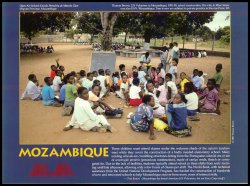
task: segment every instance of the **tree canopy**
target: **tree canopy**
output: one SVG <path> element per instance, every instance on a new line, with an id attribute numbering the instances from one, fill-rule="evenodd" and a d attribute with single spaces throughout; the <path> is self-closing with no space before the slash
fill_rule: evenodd
<path id="1" fill-rule="evenodd" d="M 63 32 L 67 27 L 69 30 L 69 26 L 74 14 L 69 12 L 51 12 L 47 13 L 35 12 L 21 12 L 20 15 L 20 31 L 24 33 L 24 36 L 31 40 L 39 31 L 41 31 L 45 30 L 49 32 L 59 31 Z"/>

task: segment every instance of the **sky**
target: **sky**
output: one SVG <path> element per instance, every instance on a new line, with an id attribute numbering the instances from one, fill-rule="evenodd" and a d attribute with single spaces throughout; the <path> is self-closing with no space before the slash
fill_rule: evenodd
<path id="1" fill-rule="evenodd" d="M 230 16 L 229 19 L 225 20 L 227 16 L 228 17 L 230 15 L 230 11 L 221 11 L 216 13 L 215 13 L 213 21 L 209 23 L 206 23 L 205 26 L 207 26 L 213 31 L 215 31 L 216 28 L 216 32 L 219 28 L 219 27 L 223 28 L 225 26 L 230 26 Z"/>

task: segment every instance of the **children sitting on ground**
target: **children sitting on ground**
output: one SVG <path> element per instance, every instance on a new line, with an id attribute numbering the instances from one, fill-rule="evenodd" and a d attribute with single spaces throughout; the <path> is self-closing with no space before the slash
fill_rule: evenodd
<path id="1" fill-rule="evenodd" d="M 129 90 L 129 94 L 130 100 L 129 104 L 132 106 L 138 106 L 142 103 L 142 99 L 144 91 L 144 89 L 139 86 L 140 82 L 139 78 L 134 78 L 132 84 L 132 85 Z"/>
<path id="2" fill-rule="evenodd" d="M 20 99 L 22 100 L 28 98 L 29 98 L 35 101 L 40 100 L 42 99 L 41 92 L 41 87 L 39 87 L 39 84 L 35 74 L 30 74 L 28 77 L 29 82 L 28 82 L 24 92 L 23 93 Z"/>
<path id="3" fill-rule="evenodd" d="M 207 87 L 203 92 L 202 96 L 200 97 L 201 103 L 200 101 L 199 109 L 201 113 L 215 113 L 220 115 L 219 104 L 219 94 L 217 89 L 216 88 L 216 83 L 215 79 L 208 79 L 207 86 Z"/>
<path id="4" fill-rule="evenodd" d="M 165 113 L 165 108 L 161 105 L 160 104 L 158 99 L 156 95 L 156 92 L 154 86 L 152 82 L 148 82 L 146 85 L 146 88 L 148 92 L 147 94 L 153 96 L 154 98 L 155 106 L 153 108 L 153 113 L 154 117 L 162 118 Z"/>
<path id="5" fill-rule="evenodd" d="M 59 107 L 63 105 L 58 102 L 60 101 L 55 98 L 55 94 L 52 88 L 51 87 L 52 83 L 52 79 L 49 77 L 45 77 L 44 80 L 45 84 L 42 89 L 42 101 L 43 105 L 48 106 L 52 106 Z"/>
<path id="6" fill-rule="evenodd" d="M 123 98 L 128 106 L 129 102 L 129 89 L 128 76 L 124 73 L 122 73 L 122 82 L 120 86 L 120 91 L 117 91 L 115 92 L 117 96 L 121 98 L 122 100 Z"/>
<path id="7" fill-rule="evenodd" d="M 156 138 L 156 136 L 154 134 L 154 126 L 153 113 L 153 109 L 154 105 L 155 105 L 153 96 L 149 95 L 145 95 L 142 99 L 142 101 L 143 103 L 139 105 L 139 106 L 134 114 L 130 115 L 130 125 L 133 130 L 137 132 L 148 132 L 149 130 L 150 134 L 149 139 L 151 140 L 155 140 Z"/>
<path id="8" fill-rule="evenodd" d="M 75 85 L 77 88 L 81 87 L 80 80 L 81 79 L 80 72 L 77 72 L 76 75 L 76 80 Z"/>
<path id="9" fill-rule="evenodd" d="M 179 84 L 178 85 L 179 89 L 180 88 L 181 93 L 184 93 L 184 87 L 187 82 L 190 82 L 187 77 L 186 73 L 182 72 L 181 71 L 180 78 L 181 80 Z"/>
<path id="10" fill-rule="evenodd" d="M 103 115 L 99 115 L 95 114 L 91 107 L 89 101 L 88 103 L 89 96 L 87 88 L 83 87 L 80 87 L 77 91 L 79 96 L 76 98 L 74 111 L 71 119 L 64 129 L 62 130 L 67 131 L 73 128 L 79 128 L 85 131 L 101 132 L 105 132 L 110 131 L 108 132 L 113 132 L 116 130 L 115 129 L 111 127 L 111 126 Z"/>
<path id="11" fill-rule="evenodd" d="M 165 79 L 161 77 L 160 79 L 159 77 L 158 84 L 159 85 L 157 89 L 156 96 L 158 98 L 160 105 L 164 106 L 166 105 L 168 101 L 167 98 L 167 94 L 168 90 L 165 84 L 164 80 Z"/>
<path id="12" fill-rule="evenodd" d="M 165 78 L 166 72 L 165 71 L 162 63 L 159 63 L 158 67 L 156 68 L 160 71 L 158 77 L 160 77 Z M 157 72 L 157 74 L 158 74 L 158 73 Z"/>
<path id="13" fill-rule="evenodd" d="M 167 89 L 168 89 L 167 94 L 167 100 L 173 99 L 174 97 L 178 92 L 176 85 L 172 80 L 172 74 L 168 73 L 167 73 L 165 77 Z"/>
<path id="14" fill-rule="evenodd" d="M 216 83 L 216 87 L 219 92 L 220 88 L 223 78 L 223 76 L 221 72 L 222 68 L 222 64 L 217 64 L 215 68 L 216 70 L 216 72 L 213 77 L 215 79 Z"/>
<path id="15" fill-rule="evenodd" d="M 185 104 L 187 100 L 186 100 L 184 95 L 179 93 L 175 95 L 173 101 L 166 105 L 166 112 L 168 123 L 168 128 L 174 130 L 182 130 L 187 128 L 187 120 L 186 122 L 187 116 L 187 111 L 186 104 Z"/>
<path id="16" fill-rule="evenodd" d="M 194 91 L 194 86 L 192 82 L 187 82 L 186 84 L 185 82 L 184 89 L 185 97 L 187 101 L 186 105 L 187 109 L 187 115 L 190 116 L 195 116 L 197 114 L 198 110 L 198 106 L 199 100 L 198 96 Z"/>
<path id="17" fill-rule="evenodd" d="M 84 87 L 88 89 L 89 90 L 90 90 L 93 84 L 93 73 L 89 72 L 88 74 L 87 72 L 87 78 L 86 79 L 84 78 L 82 82 L 82 87 Z"/>
<path id="18" fill-rule="evenodd" d="M 169 70 L 169 73 L 172 74 L 172 81 L 175 82 L 177 78 L 177 67 L 178 61 L 177 63 L 178 60 L 177 59 L 173 59 L 172 62 L 172 64 Z"/>
<path id="19" fill-rule="evenodd" d="M 61 80 L 61 74 L 62 74 L 61 70 L 57 70 L 56 72 L 56 76 L 54 77 L 52 87 L 53 91 L 58 92 L 59 92 L 62 85 L 63 84 Z"/>

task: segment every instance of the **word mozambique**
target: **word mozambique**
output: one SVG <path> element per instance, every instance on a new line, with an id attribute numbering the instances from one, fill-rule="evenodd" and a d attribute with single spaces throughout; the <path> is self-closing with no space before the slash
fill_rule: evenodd
<path id="1" fill-rule="evenodd" d="M 50 148 L 43 147 L 39 148 L 37 147 L 32 149 L 28 148 L 24 149 L 25 148 L 21 148 L 19 153 L 19 157 L 42 157 L 46 158 L 51 157 L 86 157 L 90 158 L 99 157 L 109 157 L 108 151 L 108 147 L 92 148 L 89 147 L 85 148 L 62 148 L 59 150 L 58 150 L 55 148 L 50 149 Z"/>

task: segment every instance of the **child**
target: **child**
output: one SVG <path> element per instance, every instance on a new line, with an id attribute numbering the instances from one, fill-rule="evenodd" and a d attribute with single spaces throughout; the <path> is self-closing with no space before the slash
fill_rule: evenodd
<path id="1" fill-rule="evenodd" d="M 151 72 L 149 76 L 150 76 L 151 80 L 155 81 L 153 82 L 156 83 L 158 82 L 158 76 L 156 72 L 156 68 L 155 67 L 151 67 Z"/>
<path id="2" fill-rule="evenodd" d="M 89 90 L 90 90 L 93 84 L 93 73 L 89 72 L 88 74 L 87 72 L 87 78 L 85 79 L 83 79 L 82 83 L 82 87 L 84 87 L 88 89 Z"/>
<path id="3" fill-rule="evenodd" d="M 140 88 L 142 87 L 139 87 L 140 80 L 138 78 L 134 78 L 132 84 L 133 82 L 133 84 L 130 89 L 129 92 L 130 102 L 129 102 L 131 106 L 138 106 L 142 103 L 142 99 L 144 91 L 145 90 Z"/>
<path id="4" fill-rule="evenodd" d="M 206 87 L 204 83 L 205 79 L 204 81 L 203 72 L 204 71 L 199 71 L 198 74 L 199 78 L 200 76 L 201 84 L 200 89 L 204 89 Z"/>
<path id="5" fill-rule="evenodd" d="M 110 91 L 114 92 L 113 88 L 112 90 L 113 85 L 113 81 L 111 75 L 111 71 L 108 69 L 106 69 L 105 72 L 106 81 L 107 85 L 107 93 L 108 95 Z"/>
<path id="6" fill-rule="evenodd" d="M 216 83 L 216 85 L 215 85 L 218 91 L 219 89 L 220 91 L 220 87 L 223 79 L 223 76 L 221 72 L 222 68 L 222 64 L 217 64 L 215 70 L 216 68 L 216 72 L 213 77 L 215 79 Z"/>
<path id="7" fill-rule="evenodd" d="M 138 67 L 134 66 L 133 65 L 132 70 L 129 74 L 128 77 L 131 78 L 133 77 L 133 72 L 138 72 L 137 68 Z"/>
<path id="8" fill-rule="evenodd" d="M 96 80 L 98 75 L 97 71 L 94 71 L 92 72 L 93 76 L 93 80 Z"/>
<path id="9" fill-rule="evenodd" d="M 146 80 L 146 78 L 145 78 L 147 74 L 145 72 L 142 66 L 140 66 L 139 69 L 138 73 L 138 77 L 140 81 L 140 84 L 145 84 Z"/>
<path id="10" fill-rule="evenodd" d="M 65 98 L 65 91 L 66 85 L 68 82 L 70 75 L 71 74 L 68 74 L 64 76 L 63 83 L 64 83 L 60 90 L 59 97 L 59 99 L 60 103 L 64 104 Z"/>
<path id="11" fill-rule="evenodd" d="M 178 64 L 177 59 L 173 59 L 172 61 L 172 65 L 169 70 L 169 73 L 172 74 L 172 80 L 174 83 L 177 78 L 177 62 Z"/>
<path id="12" fill-rule="evenodd" d="M 152 82 L 148 82 L 146 85 L 146 88 L 148 92 L 148 95 L 150 95 L 154 97 L 155 105 L 153 109 L 153 113 L 154 117 L 158 117 L 161 118 L 165 113 L 165 109 L 164 107 L 160 105 L 158 98 L 157 98 L 154 86 Z"/>
<path id="13" fill-rule="evenodd" d="M 20 99 L 22 100 L 28 97 L 35 101 L 40 100 L 42 99 L 41 92 L 41 87 L 39 87 L 39 84 L 35 74 L 30 74 L 28 77 L 29 82 L 28 82 L 24 92 L 23 93 Z"/>
<path id="14" fill-rule="evenodd" d="M 64 77 L 64 70 L 65 70 L 64 66 L 60 65 L 59 64 L 59 59 L 60 61 L 59 57 L 57 60 L 56 58 L 57 67 L 61 72 L 61 81 Z"/>
<path id="15" fill-rule="evenodd" d="M 113 86 L 112 88 L 115 92 L 118 88 L 119 74 L 119 73 L 120 72 L 117 72 L 113 73 L 112 77 L 113 81 Z"/>
<path id="16" fill-rule="evenodd" d="M 121 75 L 121 79 L 118 80 L 118 82 L 117 86 L 120 87 L 123 81 L 122 79 L 123 75 L 126 75 L 127 76 L 126 72 L 122 72 Z M 128 85 L 130 85 L 130 81 L 127 77 L 127 81 Z"/>
<path id="17" fill-rule="evenodd" d="M 163 67 L 162 63 L 160 63 L 157 68 L 158 68 L 158 69 L 160 72 L 159 71 L 160 77 L 164 78 L 166 74 L 166 73 Z M 158 77 L 159 77 L 159 76 L 158 75 Z"/>
<path id="18" fill-rule="evenodd" d="M 80 85 L 81 85 L 83 81 L 87 78 L 86 75 L 86 74 L 85 70 L 80 70 L 80 80 L 79 81 Z"/>
<path id="19" fill-rule="evenodd" d="M 77 88 L 81 87 L 80 80 L 81 79 L 80 72 L 77 72 L 76 74 L 76 78 L 75 85 Z"/>
<path id="20" fill-rule="evenodd" d="M 132 84 L 134 78 L 138 78 L 138 72 L 137 71 L 133 71 L 132 76 L 133 77 L 129 78 L 129 85 L 133 85 Z"/>
<path id="21" fill-rule="evenodd" d="M 167 98 L 167 94 L 168 90 L 166 86 L 165 87 L 164 78 L 160 77 L 158 81 L 158 83 L 159 87 L 157 88 L 156 97 L 158 98 L 160 105 L 165 106 L 167 103 L 168 102 Z"/>
<path id="22" fill-rule="evenodd" d="M 122 99 L 125 99 L 127 106 L 129 103 L 129 85 L 127 81 L 128 80 L 128 76 L 125 74 L 121 74 L 123 75 L 122 78 L 122 82 L 120 87 L 120 91 L 116 91 L 116 95 Z"/>
<path id="23" fill-rule="evenodd" d="M 55 65 L 51 65 L 50 79 L 51 77 L 52 79 L 53 80 L 56 75 L 57 67 Z"/>
<path id="24" fill-rule="evenodd" d="M 43 105 L 48 106 L 53 106 L 58 107 L 62 106 L 57 100 L 55 97 L 54 91 L 53 91 L 51 87 L 52 83 L 52 79 L 49 77 L 45 77 L 44 80 L 45 84 L 42 89 L 42 101 Z"/>
<path id="25" fill-rule="evenodd" d="M 195 92 L 198 92 L 199 91 L 202 84 L 201 85 L 202 82 L 200 77 L 199 76 L 199 70 L 198 69 L 194 69 L 193 72 L 192 81 L 195 87 Z"/>
<path id="26" fill-rule="evenodd" d="M 104 116 L 95 114 L 92 109 L 89 102 L 88 103 L 89 96 L 87 88 L 83 87 L 80 87 L 77 91 L 79 96 L 76 98 L 75 103 L 75 107 L 72 118 L 63 130 L 67 131 L 73 128 L 73 127 L 78 128 L 79 128 L 85 131 L 104 132 L 108 131 L 113 132 L 114 132 L 114 130 L 108 122 Z"/>
<path id="27" fill-rule="evenodd" d="M 168 54 L 168 50 L 165 50 L 165 52 L 162 52 L 161 57 L 160 55 L 161 63 L 159 64 L 163 64 L 162 65 L 161 69 L 162 67 L 165 73 L 166 72 L 167 62 Z M 165 77 L 165 76 L 166 75 L 162 76 Z"/>
<path id="28" fill-rule="evenodd" d="M 74 103 L 77 96 L 77 89 L 75 85 L 74 86 L 74 81 L 75 81 L 74 77 L 71 72 L 68 80 L 68 83 L 66 84 L 65 91 L 65 99 L 64 106 L 67 107 L 72 107 L 73 110 L 74 107 Z"/>
<path id="29" fill-rule="evenodd" d="M 186 84 L 185 82 L 184 89 L 185 97 L 187 101 L 186 105 L 187 109 L 187 115 L 190 116 L 195 116 L 198 111 L 198 104 L 199 100 L 198 96 L 194 91 L 194 86 L 192 82 L 187 82 Z"/>
<path id="30" fill-rule="evenodd" d="M 180 78 L 181 80 L 179 84 L 181 92 L 184 93 L 184 87 L 187 82 L 189 82 L 189 79 L 188 81 L 186 73 L 182 72 L 181 71 Z"/>
<path id="31" fill-rule="evenodd" d="M 60 87 L 62 86 L 61 75 L 62 73 L 59 69 L 56 73 L 56 76 L 54 77 L 52 87 L 53 91 L 57 92 L 60 91 Z"/>
<path id="32" fill-rule="evenodd" d="M 185 104 L 187 100 L 186 100 L 184 95 L 179 93 L 174 96 L 173 102 L 170 103 L 166 105 L 166 113 L 168 122 L 168 126 L 170 129 L 177 130 L 182 130 L 187 128 L 187 120 L 186 122 L 187 116 L 187 111 L 186 106 Z"/>
<path id="33" fill-rule="evenodd" d="M 155 105 L 153 96 L 149 95 L 145 95 L 142 99 L 143 104 L 140 104 L 135 113 L 130 116 L 130 125 L 133 130 L 137 132 L 148 132 L 149 130 L 150 134 L 149 139 L 151 140 L 155 140 L 156 138 L 154 134 L 154 126 L 153 113 L 153 109 L 154 105 Z"/>
<path id="34" fill-rule="evenodd" d="M 202 97 L 201 95 L 200 100 L 204 99 L 199 106 L 199 108 L 200 112 L 205 113 L 215 113 L 220 115 L 219 104 L 219 94 L 217 89 L 216 88 L 216 83 L 215 79 L 208 79 L 207 86 L 207 87 L 204 91 Z"/>
<path id="35" fill-rule="evenodd" d="M 178 92 L 176 85 L 172 80 L 172 74 L 168 73 L 167 73 L 165 77 L 166 81 L 166 85 L 168 89 L 167 95 L 167 99 L 169 100 L 174 98 L 174 97 Z"/>
<path id="36" fill-rule="evenodd" d="M 119 72 L 120 78 L 121 79 L 123 77 L 120 75 L 124 72 L 127 76 L 128 75 L 125 71 L 125 65 L 124 64 L 120 64 L 119 66 L 120 74 Z"/>
<path id="37" fill-rule="evenodd" d="M 103 96 L 105 97 L 107 94 L 108 88 L 107 90 L 108 86 L 107 84 L 106 77 L 104 75 L 104 71 L 103 69 L 99 69 L 98 71 L 99 75 L 98 74 L 97 80 L 99 80 L 101 84 L 100 85 L 102 89 L 101 90 L 100 97 L 104 97 Z"/>

